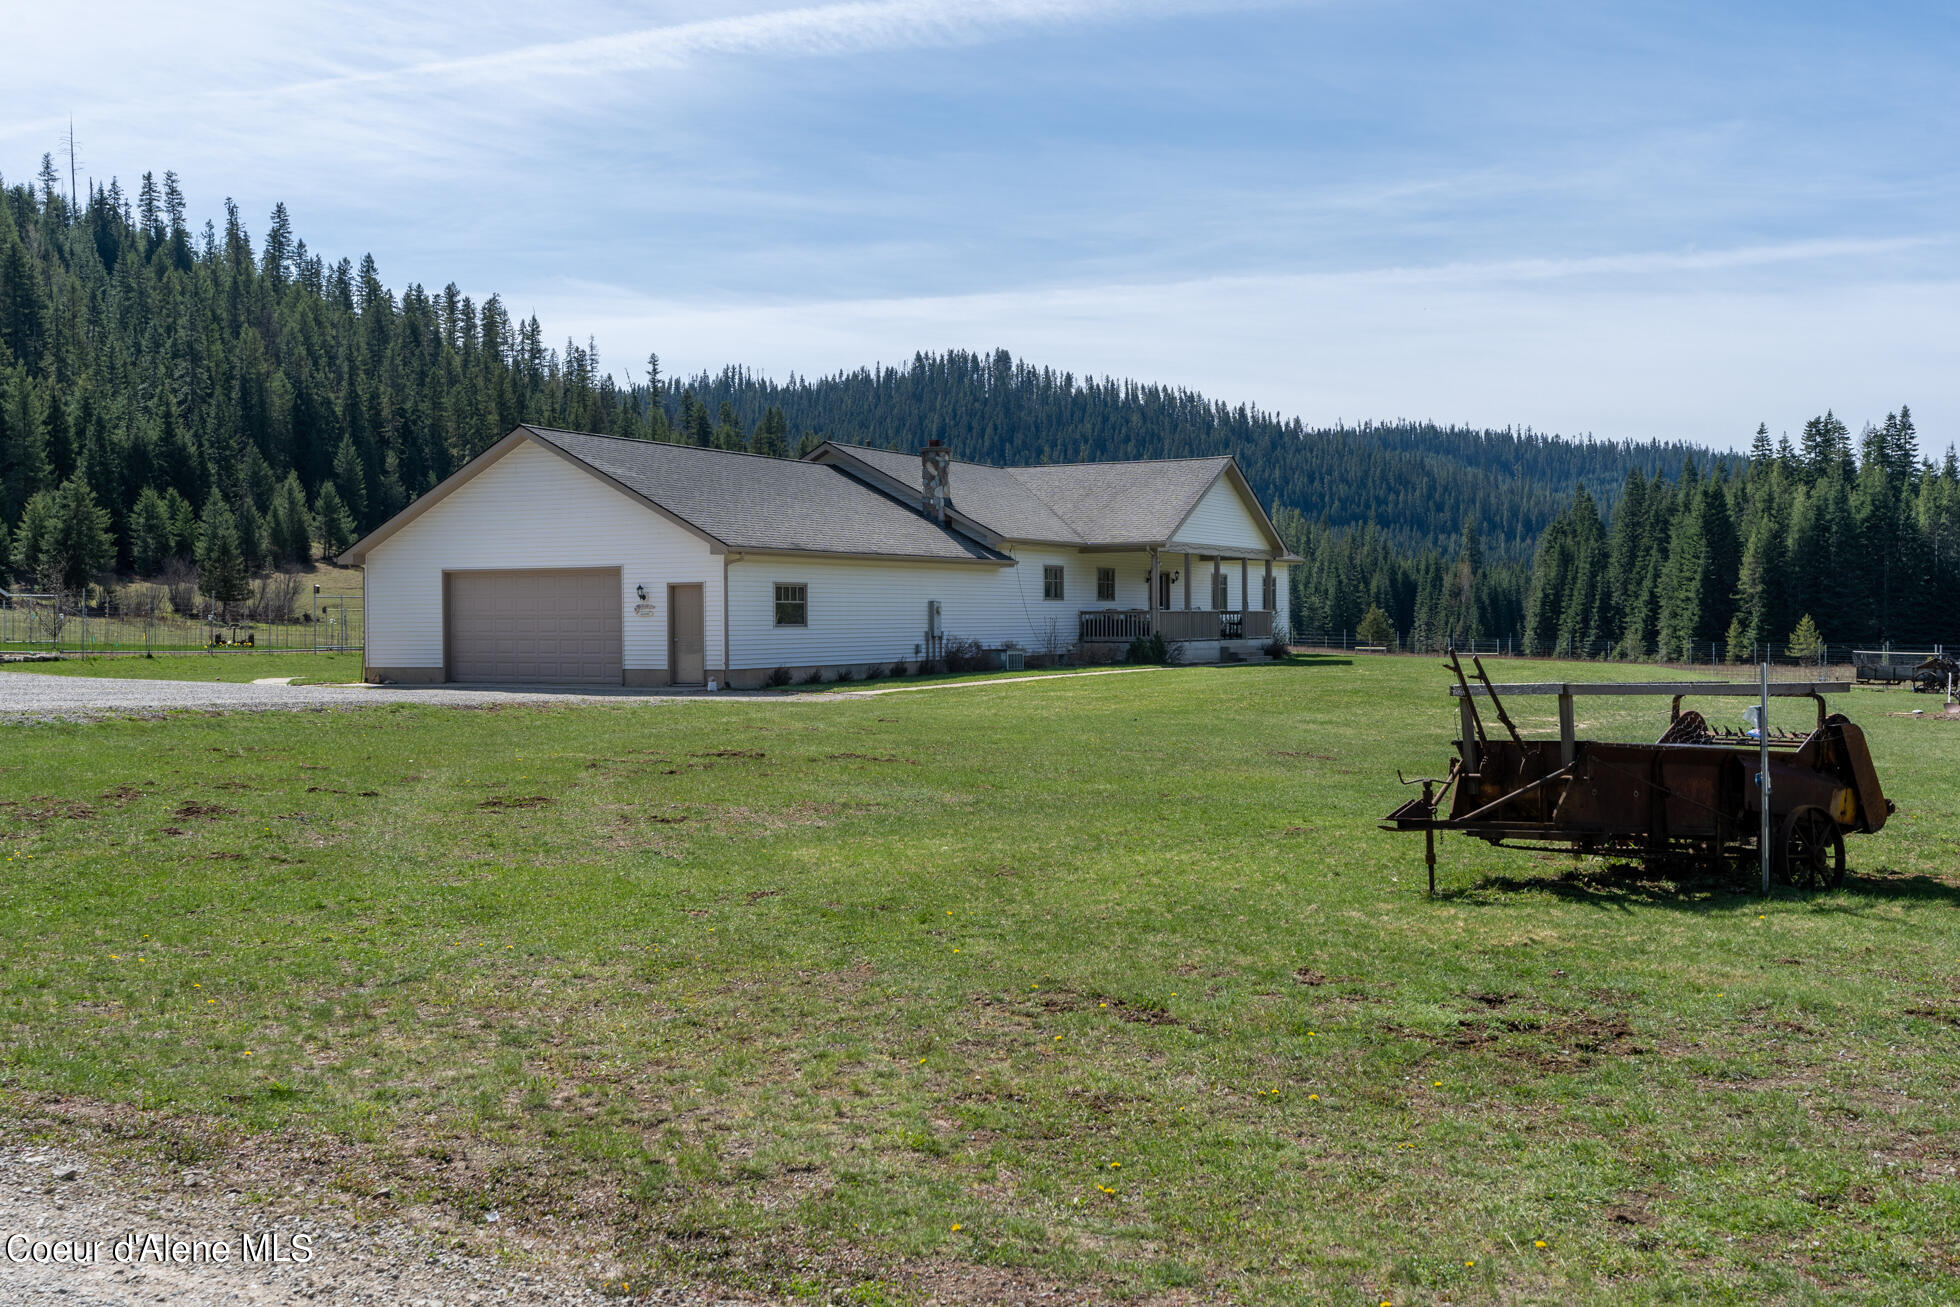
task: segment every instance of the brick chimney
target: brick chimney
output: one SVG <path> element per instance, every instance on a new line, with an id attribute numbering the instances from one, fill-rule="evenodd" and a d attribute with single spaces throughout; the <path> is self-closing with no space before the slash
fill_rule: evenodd
<path id="1" fill-rule="evenodd" d="M 921 452 L 922 470 L 922 485 L 927 513 L 934 521 L 945 524 L 949 502 L 950 452 L 940 439 L 933 438 Z"/>

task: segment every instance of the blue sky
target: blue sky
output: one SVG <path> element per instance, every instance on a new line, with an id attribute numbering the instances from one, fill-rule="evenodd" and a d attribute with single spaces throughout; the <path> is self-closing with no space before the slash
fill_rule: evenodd
<path id="1" fill-rule="evenodd" d="M 1856 424 L 1910 402 L 1929 447 L 1960 437 L 1959 9 L 1927 5 L 1464 3 L 1412 0 L 1218 3 L 1207 0 L 876 0 L 831 4 L 480 5 L 472 12 L 410 1 L 382 6 L 203 5 L 194 21 L 156 5 L 73 4 L 10 18 L 11 71 L 0 88 L 0 170 L 25 179 L 74 116 L 85 172 L 99 178 L 176 168 L 200 220 L 234 195 L 256 235 L 280 198 L 316 253 L 375 256 L 388 283 L 457 284 L 540 316 L 552 339 L 596 337 L 606 366 L 624 374 L 656 348 L 670 373 L 739 363 L 776 376 L 905 359 L 916 349 L 1005 347 L 1038 363 L 1180 384 L 1320 422 L 1400 417 L 1743 444 L 1760 420 L 1790 432 L 1828 405 Z"/>

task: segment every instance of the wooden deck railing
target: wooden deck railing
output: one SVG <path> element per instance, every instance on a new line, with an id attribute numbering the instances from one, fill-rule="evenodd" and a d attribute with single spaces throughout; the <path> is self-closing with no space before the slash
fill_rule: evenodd
<path id="1" fill-rule="evenodd" d="M 1166 641 L 1177 642 L 1251 639 L 1268 640 L 1273 632 L 1273 613 L 1268 610 L 1107 610 L 1084 611 L 1080 615 L 1080 639 L 1085 642 L 1126 643 L 1131 639 L 1150 636 L 1154 627 Z"/>

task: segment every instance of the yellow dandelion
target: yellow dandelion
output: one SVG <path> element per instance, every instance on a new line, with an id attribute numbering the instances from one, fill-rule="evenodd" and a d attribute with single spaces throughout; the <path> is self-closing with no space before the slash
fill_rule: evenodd
<path id="1" fill-rule="evenodd" d="M 1121 1169 L 1123 1163 L 1117 1162 L 1112 1162 L 1108 1165 L 1113 1169 Z"/>
<path id="2" fill-rule="evenodd" d="M 1548 1246 L 1547 1241 L 1543 1240 L 1537 1240 L 1535 1243 L 1535 1247 L 1544 1248 Z"/>
<path id="3" fill-rule="evenodd" d="M 1432 1081 L 1433 1087 L 1442 1087 L 1443 1082 L 1439 1081 Z"/>
<path id="4" fill-rule="evenodd" d="M 247 1050 L 242 1054 L 245 1056 L 252 1056 L 253 1054 L 251 1050 Z"/>
<path id="5" fill-rule="evenodd" d="M 956 1223 L 951 1226 L 951 1230 L 954 1232 L 959 1232 L 964 1227 L 960 1224 Z"/>
<path id="6" fill-rule="evenodd" d="M 1474 1267 L 1475 1263 L 1474 1260 L 1466 1260 L 1464 1263 L 1465 1267 Z"/>
<path id="7" fill-rule="evenodd" d="M 1309 1101 L 1318 1101 L 1319 1096 L 1316 1094 L 1309 1094 Z"/>
<path id="8" fill-rule="evenodd" d="M 922 1056 L 919 1060 L 919 1064 L 924 1065 L 928 1059 Z"/>

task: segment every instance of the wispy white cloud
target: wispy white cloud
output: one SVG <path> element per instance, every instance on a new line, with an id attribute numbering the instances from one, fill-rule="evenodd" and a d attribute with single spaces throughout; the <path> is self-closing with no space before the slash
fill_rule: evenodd
<path id="1" fill-rule="evenodd" d="M 985 41 L 1025 28 L 1153 17 L 1180 10 L 1223 7 L 1213 0 L 928 0 L 857 0 L 655 26 L 468 57 L 425 61 L 393 69 L 316 80 L 287 89 L 312 91 L 398 80 L 444 79 L 479 82 L 525 77 L 559 77 L 678 68 L 709 56 L 824 57 L 925 47 L 949 47 Z"/>

